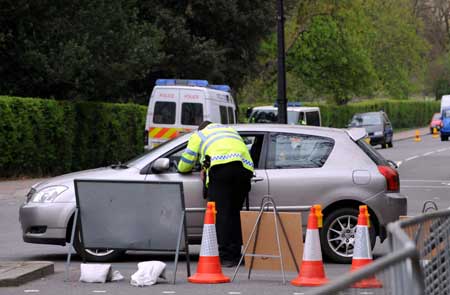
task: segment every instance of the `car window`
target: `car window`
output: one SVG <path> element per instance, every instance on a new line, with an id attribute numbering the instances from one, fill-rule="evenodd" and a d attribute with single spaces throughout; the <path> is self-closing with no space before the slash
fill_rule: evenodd
<path id="1" fill-rule="evenodd" d="M 362 114 L 357 114 L 352 118 L 351 125 L 352 127 L 356 127 L 374 125 L 381 125 L 382 121 L 381 117 L 379 113 L 364 113 Z"/>
<path id="2" fill-rule="evenodd" d="M 181 123 L 184 125 L 199 125 L 203 120 L 203 104 L 199 103 L 183 103 L 182 106 L 181 119 Z"/>
<path id="3" fill-rule="evenodd" d="M 251 157 L 253 161 L 254 165 L 255 168 L 259 168 L 260 159 L 261 155 L 264 137 L 264 135 L 262 134 L 240 134 L 243 139 L 249 151 Z"/>
<path id="4" fill-rule="evenodd" d="M 178 163 L 180 160 L 182 154 L 185 150 L 187 146 L 187 143 L 181 145 L 165 154 L 160 158 L 168 158 L 170 162 L 170 169 L 162 173 L 177 173 L 178 171 L 177 166 L 178 168 Z M 201 167 L 199 161 L 197 161 L 197 162 L 192 170 L 192 172 L 196 172 L 200 171 Z"/>
<path id="5" fill-rule="evenodd" d="M 377 165 L 388 165 L 388 163 L 386 159 L 371 146 L 371 145 L 366 142 L 364 138 L 362 139 L 361 139 L 356 142 L 357 144 L 372 161 Z"/>
<path id="6" fill-rule="evenodd" d="M 307 125 L 314 126 L 320 126 L 320 122 L 319 113 L 317 111 L 314 111 L 310 112 L 306 112 L 306 116 L 307 120 L 306 119 Z"/>
<path id="7" fill-rule="evenodd" d="M 231 107 L 226 108 L 228 109 L 228 120 L 230 124 L 234 124 L 235 123 L 234 116 L 233 108 Z"/>
<path id="8" fill-rule="evenodd" d="M 227 110 L 225 106 L 220 106 L 219 108 L 220 112 L 220 116 L 221 124 L 228 124 L 227 115 Z"/>
<path id="9" fill-rule="evenodd" d="M 270 138 L 269 157 L 267 165 L 267 169 L 310 168 L 319 168 L 323 166 L 328 158 L 334 146 L 334 140 L 329 138 L 308 135 L 288 134 L 272 134 Z"/>
<path id="10" fill-rule="evenodd" d="M 159 101 L 155 103 L 155 105 L 153 113 L 153 123 L 164 124 L 174 124 L 175 122 L 176 110 L 176 103 L 174 102 Z"/>

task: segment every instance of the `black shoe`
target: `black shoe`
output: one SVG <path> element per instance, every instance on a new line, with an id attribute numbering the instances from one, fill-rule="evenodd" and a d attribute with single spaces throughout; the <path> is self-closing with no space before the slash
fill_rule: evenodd
<path id="1" fill-rule="evenodd" d="M 240 260 L 223 260 L 222 262 L 222 266 L 228 268 L 234 267 L 238 265 L 239 261 Z"/>

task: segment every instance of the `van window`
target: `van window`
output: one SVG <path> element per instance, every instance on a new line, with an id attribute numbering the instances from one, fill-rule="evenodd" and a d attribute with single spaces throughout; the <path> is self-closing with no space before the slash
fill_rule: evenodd
<path id="1" fill-rule="evenodd" d="M 320 126 L 320 120 L 319 113 L 317 111 L 313 111 L 311 112 L 306 112 L 306 119 L 307 125 L 314 126 Z"/>
<path id="2" fill-rule="evenodd" d="M 203 120 L 203 105 L 200 103 L 183 103 L 182 105 L 181 118 L 181 124 L 186 125 L 199 125 Z"/>
<path id="3" fill-rule="evenodd" d="M 220 106 L 220 116 L 221 124 L 228 124 L 227 115 L 227 110 L 225 106 Z"/>
<path id="4" fill-rule="evenodd" d="M 155 105 L 153 115 L 153 123 L 164 124 L 174 124 L 175 122 L 176 108 L 176 103 L 174 102 L 159 101 L 155 103 Z"/>
<path id="5" fill-rule="evenodd" d="M 234 116 L 233 108 L 232 107 L 228 107 L 228 120 L 230 124 L 234 124 L 235 123 Z"/>

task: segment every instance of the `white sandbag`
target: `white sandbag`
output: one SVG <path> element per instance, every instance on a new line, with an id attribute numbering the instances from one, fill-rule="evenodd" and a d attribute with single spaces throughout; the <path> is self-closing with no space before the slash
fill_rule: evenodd
<path id="1" fill-rule="evenodd" d="M 80 266 L 80 281 L 88 283 L 104 283 L 108 281 L 119 281 L 125 278 L 117 271 L 112 271 L 111 264 L 86 264 L 82 263 Z"/>
<path id="2" fill-rule="evenodd" d="M 81 282 L 92 283 L 105 283 L 109 274 L 111 270 L 111 264 L 87 264 L 84 263 L 80 264 L 80 280 Z"/>
<path id="3" fill-rule="evenodd" d="M 157 281 L 158 277 L 165 279 L 165 270 L 166 264 L 162 262 L 158 261 L 148 261 L 144 262 L 138 263 L 138 271 L 134 273 L 131 277 L 131 282 L 130 280 L 131 285 L 140 287 L 154 285 Z"/>

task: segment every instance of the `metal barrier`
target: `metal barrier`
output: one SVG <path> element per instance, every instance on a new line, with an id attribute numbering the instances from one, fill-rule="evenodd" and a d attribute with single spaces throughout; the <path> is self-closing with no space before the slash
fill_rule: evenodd
<path id="1" fill-rule="evenodd" d="M 380 294 L 407 295 L 431 295 L 450 294 L 450 210 L 446 210 L 425 214 L 409 219 L 396 222 L 388 225 L 390 253 L 376 260 L 372 264 L 351 273 L 345 275 L 322 287 L 318 288 L 307 294 L 315 295 L 346 294 L 371 294 L 376 295 Z M 383 287 L 378 289 L 356 289 L 351 286 L 360 280 L 374 276 L 383 283 Z"/>

